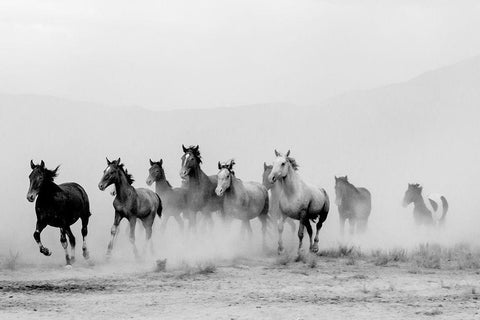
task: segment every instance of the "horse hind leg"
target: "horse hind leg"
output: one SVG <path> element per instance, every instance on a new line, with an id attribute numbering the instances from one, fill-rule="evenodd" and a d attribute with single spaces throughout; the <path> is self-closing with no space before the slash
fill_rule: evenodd
<path id="1" fill-rule="evenodd" d="M 82 225 L 81 232 L 83 241 L 82 248 L 83 257 L 87 260 L 90 258 L 89 253 L 87 245 L 86 238 L 88 234 L 88 225 L 90 213 L 88 216 L 84 217 L 81 218 Z"/>
<path id="2" fill-rule="evenodd" d="M 263 250 L 266 250 L 267 246 L 266 245 L 266 237 L 268 221 L 268 216 L 267 214 L 259 216 L 259 218 L 261 223 L 262 239 L 262 246 Z"/>
<path id="3" fill-rule="evenodd" d="M 312 252 L 317 253 L 319 250 L 319 244 L 318 246 L 319 240 L 319 232 L 322 227 L 324 221 L 322 221 L 319 217 L 319 219 L 316 225 L 316 233 L 314 239 L 314 243 L 312 248 Z"/>
<path id="4" fill-rule="evenodd" d="M 66 229 L 62 228 L 60 230 L 60 240 L 61 244 L 64 249 L 65 253 L 66 264 L 67 266 L 71 265 L 71 259 L 68 252 L 68 245 L 66 235 Z"/>
<path id="5" fill-rule="evenodd" d="M 285 219 L 286 221 L 286 216 L 284 215 L 283 214 L 278 223 L 278 254 L 280 254 L 282 253 L 284 249 L 283 245 L 283 241 L 282 237 L 284 229 Z"/>
<path id="6" fill-rule="evenodd" d="M 129 221 L 130 229 L 129 239 L 131 244 L 134 255 L 137 260 L 138 260 L 140 256 L 139 255 L 135 242 L 135 230 L 137 217 L 131 217 Z"/>
<path id="7" fill-rule="evenodd" d="M 70 258 L 70 262 L 73 264 L 75 261 L 75 252 L 76 240 L 72 232 L 70 227 L 68 227 L 64 229 L 66 233 L 67 234 L 71 249 Z"/>
<path id="8" fill-rule="evenodd" d="M 309 220 L 307 218 L 304 222 L 305 227 L 309 236 L 309 249 L 312 253 L 313 251 L 313 233 L 311 225 Z"/>

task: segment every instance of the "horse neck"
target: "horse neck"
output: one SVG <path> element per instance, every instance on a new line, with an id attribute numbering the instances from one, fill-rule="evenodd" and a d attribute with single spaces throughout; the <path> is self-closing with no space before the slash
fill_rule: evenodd
<path id="1" fill-rule="evenodd" d="M 414 207 L 417 209 L 428 209 L 424 198 L 422 194 L 420 193 L 417 197 L 413 202 L 414 202 Z"/>
<path id="2" fill-rule="evenodd" d="M 280 185 L 286 193 L 294 193 L 298 187 L 298 186 L 301 182 L 301 180 L 297 172 L 290 166 L 288 170 L 289 170 L 286 176 L 278 181 L 279 183 L 280 181 Z"/>
<path id="3" fill-rule="evenodd" d="M 172 190 L 172 187 L 166 179 L 165 176 L 163 179 L 157 180 L 155 181 L 156 185 L 155 184 L 156 192 L 159 193 L 164 193 Z"/>
<path id="4" fill-rule="evenodd" d="M 55 193 L 61 190 L 59 186 L 53 181 L 46 181 L 42 186 L 39 191 L 39 195 L 46 195 L 50 194 Z"/>
<path id="5" fill-rule="evenodd" d="M 242 180 L 239 179 L 234 176 L 232 176 L 232 178 L 230 186 L 227 192 L 229 195 L 236 196 L 242 192 L 244 191 L 244 186 Z"/>
<path id="6" fill-rule="evenodd" d="M 200 166 L 201 165 L 197 165 L 191 172 L 191 174 L 189 178 L 189 186 L 192 185 L 197 185 L 199 184 L 206 179 L 208 180 L 209 179 L 208 177 L 203 171 Z"/>
<path id="7" fill-rule="evenodd" d="M 115 183 L 115 186 L 117 197 L 121 201 L 126 199 L 128 194 L 127 191 L 132 189 L 135 190 L 128 182 L 127 178 L 124 173 L 120 173 L 119 178 Z"/>

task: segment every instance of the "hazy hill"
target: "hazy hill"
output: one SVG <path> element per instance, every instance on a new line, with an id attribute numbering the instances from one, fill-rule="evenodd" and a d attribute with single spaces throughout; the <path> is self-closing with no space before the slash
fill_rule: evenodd
<path id="1" fill-rule="evenodd" d="M 237 174 L 240 178 L 260 180 L 264 161 L 272 162 L 274 148 L 284 151 L 289 148 L 300 164 L 302 176 L 328 189 L 333 200 L 333 175 L 349 174 L 353 182 L 371 188 L 373 195 L 376 220 L 395 215 L 405 214 L 399 206 L 406 184 L 413 181 L 423 182 L 428 190 L 443 192 L 451 199 L 452 214 L 465 221 L 476 217 L 480 157 L 479 111 L 480 101 L 480 56 L 451 66 L 428 72 L 406 82 L 361 92 L 348 93 L 312 107 L 302 107 L 286 104 L 249 106 L 234 108 L 156 112 L 140 108 L 116 108 L 43 96 L 0 96 L 0 137 L 2 174 L 0 216 L 8 215 L 22 217 L 21 232 L 11 227 L 18 220 L 8 218 L 0 227 L 5 229 L 1 236 L 14 242 L 16 237 L 31 238 L 35 220 L 32 205 L 25 200 L 28 185 L 29 161 L 44 159 L 49 167 L 62 164 L 58 181 L 77 181 L 84 185 L 92 200 L 93 209 L 102 228 L 110 224 L 112 217 L 110 196 L 98 190 L 97 184 L 105 167 L 105 156 L 121 158 L 137 180 L 136 185 L 143 186 L 146 176 L 148 159 L 164 158 L 168 177 L 175 186 L 179 183 L 178 173 L 180 166 L 181 144 L 199 144 L 207 173 L 216 173 L 216 161 L 234 157 L 237 161 Z M 336 211 L 329 220 L 336 220 Z"/>

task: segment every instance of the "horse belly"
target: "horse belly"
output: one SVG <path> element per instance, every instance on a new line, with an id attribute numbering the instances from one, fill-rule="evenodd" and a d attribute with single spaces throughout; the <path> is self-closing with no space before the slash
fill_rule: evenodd
<path id="1" fill-rule="evenodd" d="M 284 198 L 279 200 L 279 208 L 282 213 L 293 219 L 299 220 L 301 211 L 306 210 L 306 205 L 299 200 L 292 200 L 290 201 L 286 198 Z"/>

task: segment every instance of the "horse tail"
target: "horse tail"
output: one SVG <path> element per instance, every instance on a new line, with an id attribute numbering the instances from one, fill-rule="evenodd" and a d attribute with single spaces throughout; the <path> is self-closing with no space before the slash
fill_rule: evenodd
<path id="1" fill-rule="evenodd" d="M 159 218 L 161 218 L 162 214 L 162 208 L 163 210 L 162 202 L 160 197 L 156 192 L 155 194 L 158 199 L 159 203 L 158 202 L 157 212 L 156 212 Z"/>
<path id="2" fill-rule="evenodd" d="M 443 196 L 440 197 L 440 198 L 442 202 L 443 210 L 442 217 L 441 215 L 440 221 L 440 225 L 443 225 L 445 221 L 446 215 L 449 208 L 449 205 L 445 197 Z"/>

